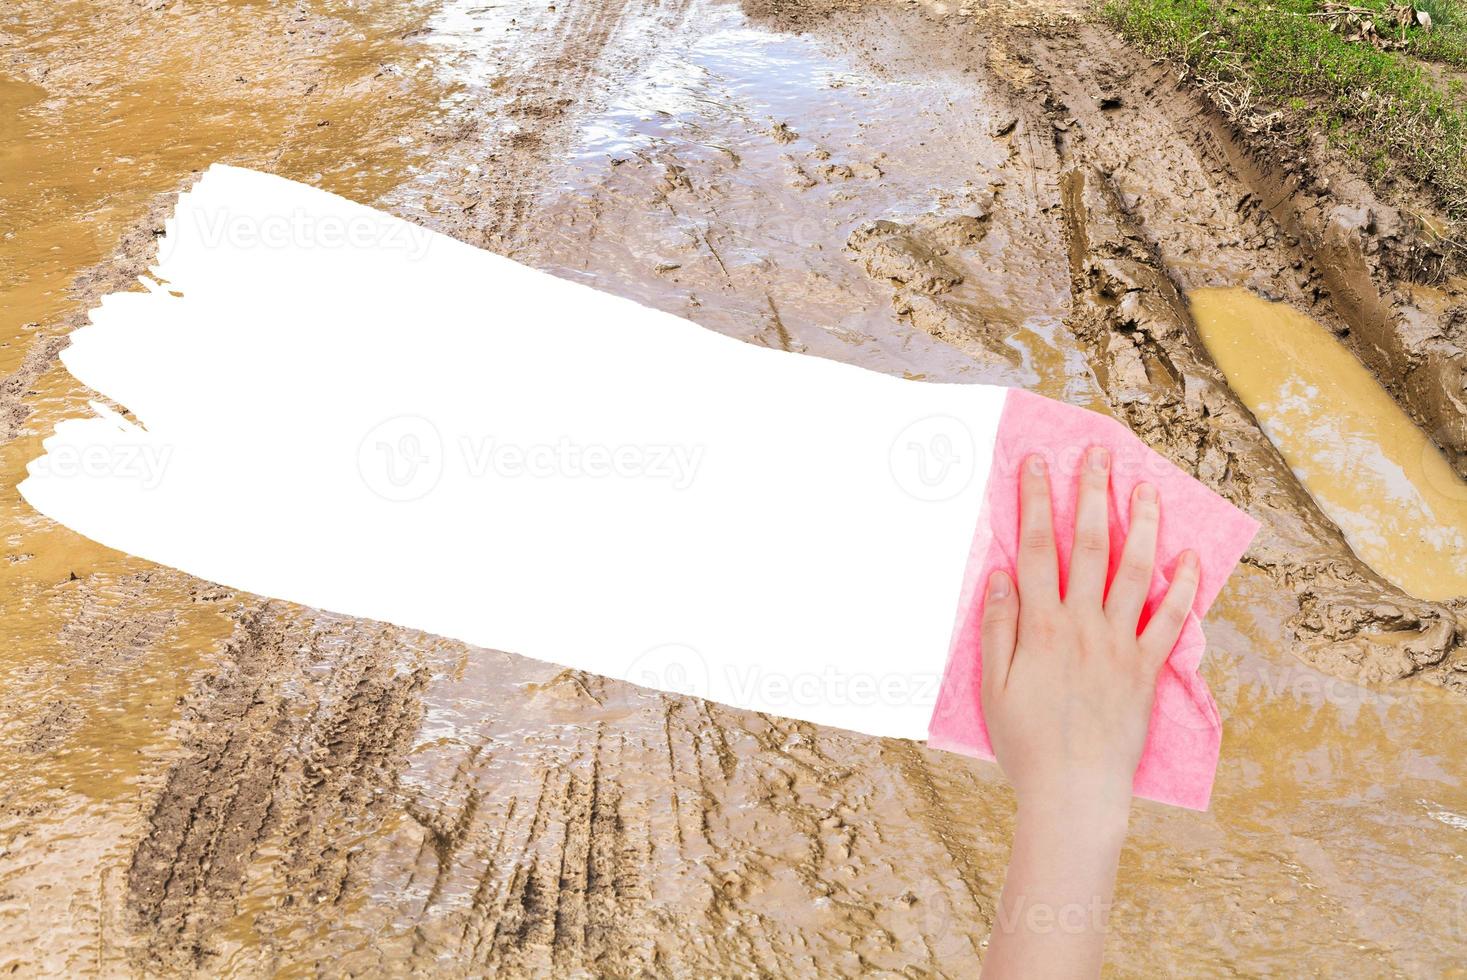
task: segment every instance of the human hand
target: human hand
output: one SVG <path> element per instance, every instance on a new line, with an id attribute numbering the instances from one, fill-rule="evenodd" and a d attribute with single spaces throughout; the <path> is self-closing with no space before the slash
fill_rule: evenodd
<path id="1" fill-rule="evenodd" d="M 1131 502 L 1131 523 L 1114 579 L 1107 588 L 1109 557 L 1108 511 L 1109 453 L 1093 446 L 1083 461 L 1070 566 L 1062 591 L 1052 522 L 1050 484 L 1042 457 L 1027 458 L 1020 479 L 1020 527 L 1016 590 L 1008 574 L 998 571 L 989 578 L 982 627 L 983 665 L 981 698 L 994 756 L 1013 784 L 1021 812 L 1066 813 L 1084 819 L 1114 816 L 1124 825 L 1134 776 L 1146 740 L 1157 675 L 1178 638 L 1195 595 L 1199 576 L 1197 557 L 1192 551 L 1182 553 L 1167 593 L 1139 635 L 1137 629 L 1152 577 L 1159 521 L 1159 503 L 1154 486 L 1139 484 Z"/>

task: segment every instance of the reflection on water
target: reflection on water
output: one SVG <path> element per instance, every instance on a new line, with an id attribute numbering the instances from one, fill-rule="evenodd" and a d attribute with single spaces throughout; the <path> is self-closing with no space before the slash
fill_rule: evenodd
<path id="1" fill-rule="evenodd" d="M 1206 345 L 1233 388 L 1257 416 L 1267 434 L 1325 512 L 1340 526 L 1357 554 L 1380 573 L 1414 595 L 1431 600 L 1467 595 L 1467 488 L 1440 453 L 1359 362 L 1320 324 L 1287 306 L 1266 301 L 1243 289 L 1203 289 L 1190 293 L 1193 312 Z"/>
<path id="2" fill-rule="evenodd" d="M 575 121 L 567 152 L 547 177 L 521 258 L 539 267 L 688 317 L 705 326 L 760 343 L 856 363 L 883 372 L 934 381 L 977 381 L 1026 386 L 1094 408 L 1101 401 L 1077 344 L 1062 325 L 1070 301 L 1060 255 L 1040 255 L 1041 267 L 1011 224 L 1017 204 L 994 205 L 1011 152 L 1007 142 L 995 136 L 994 99 L 977 76 L 939 72 L 873 71 L 856 53 L 825 38 L 777 33 L 752 24 L 732 6 L 702 3 L 694 8 L 698 31 L 663 30 L 657 45 L 639 58 L 620 56 L 631 68 L 602 104 Z M 852 232 L 876 217 L 898 222 L 984 213 L 995 211 L 984 236 L 948 256 L 964 268 L 964 279 L 940 297 L 950 319 L 943 340 L 935 340 L 894 311 L 893 286 L 870 278 L 847 247 Z M 649 36 L 664 12 L 630 13 L 626 37 Z M 986 336 L 1001 353 L 975 359 L 962 345 L 965 333 Z"/>

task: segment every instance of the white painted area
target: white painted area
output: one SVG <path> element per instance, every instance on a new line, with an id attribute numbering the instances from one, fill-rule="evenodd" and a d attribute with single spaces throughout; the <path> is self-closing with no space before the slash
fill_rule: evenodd
<path id="1" fill-rule="evenodd" d="M 299 183 L 217 165 L 178 203 L 149 292 L 109 295 L 61 358 L 78 379 L 129 410 L 146 429 L 110 413 L 61 423 L 19 490 L 39 510 L 99 542 L 239 589 L 396 624 L 740 706 L 878 734 L 924 738 L 943 667 L 1005 390 L 903 381 L 842 364 L 745 345 L 676 317 L 547 275 Z"/>

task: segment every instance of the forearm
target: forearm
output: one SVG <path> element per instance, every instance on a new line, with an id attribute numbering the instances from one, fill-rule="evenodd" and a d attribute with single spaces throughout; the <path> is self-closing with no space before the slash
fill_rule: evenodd
<path id="1" fill-rule="evenodd" d="M 1120 850 L 1126 833 L 1127 808 L 1110 804 L 1091 806 L 1066 801 L 1057 805 L 1020 807 L 1008 871 L 982 971 L 986 980 L 1014 977 L 1094 977 L 1099 975 Z"/>

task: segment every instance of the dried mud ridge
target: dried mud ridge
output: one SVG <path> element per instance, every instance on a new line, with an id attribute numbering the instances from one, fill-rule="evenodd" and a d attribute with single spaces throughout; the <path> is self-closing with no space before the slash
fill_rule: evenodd
<path id="1" fill-rule="evenodd" d="M 1298 594 L 1301 612 L 1290 624 L 1305 644 L 1305 659 L 1330 672 L 1370 683 L 1418 675 L 1467 694 L 1467 655 L 1453 608 L 1412 598 L 1356 559 L 1336 526 L 1319 510 L 1205 354 L 1183 297 L 1161 268 L 1155 249 L 1126 215 L 1116 191 L 1101 173 L 1078 169 L 1065 173 L 1063 191 L 1077 305 L 1070 325 L 1088 345 L 1114 410 L 1144 439 L 1266 523 L 1246 558 Z"/>
<path id="2" fill-rule="evenodd" d="M 893 286 L 893 307 L 917 328 L 990 358 L 1012 356 L 998 325 L 950 292 L 967 277 L 985 274 L 964 261 L 963 251 L 997 222 L 1068 255 L 1071 303 L 1065 325 L 1081 343 L 1111 410 L 1154 448 L 1265 523 L 1246 559 L 1296 595 L 1300 609 L 1291 622 L 1303 659 L 1338 676 L 1371 684 L 1413 676 L 1467 694 L 1467 601 L 1427 602 L 1406 594 L 1356 558 L 1338 529 L 1319 509 L 1211 361 L 1192 320 L 1183 290 L 1213 283 L 1191 270 L 1200 256 L 1212 267 L 1234 268 L 1267 295 L 1291 300 L 1333 328 L 1462 471 L 1467 461 L 1467 357 L 1459 343 L 1464 307 L 1452 306 L 1437 320 L 1411 303 L 1411 284 L 1395 277 L 1404 268 L 1422 269 L 1421 254 L 1439 255 L 1397 211 L 1379 202 L 1364 183 L 1344 172 L 1333 179 L 1307 175 L 1338 165 L 1274 159 L 1278 145 L 1256 142 L 1205 99 L 1092 24 L 1077 22 L 1057 31 L 1022 25 L 989 35 L 981 23 L 971 29 L 972 55 L 1004 81 L 1009 102 L 993 133 L 1010 141 L 1009 177 L 995 184 L 993 208 L 963 221 L 958 236 L 932 216 L 907 225 L 879 220 L 853 234 L 849 246 L 872 277 Z"/>
<path id="3" fill-rule="evenodd" d="M 121 681 L 164 646 L 177 626 L 177 599 L 226 611 L 233 632 L 197 674 L 129 837 L 121 928 L 96 928 L 96 972 L 257 976 L 290 969 L 352 975 L 606 974 L 974 975 L 992 919 L 1012 808 L 975 765 L 907 743 L 867 738 L 653 692 L 401 629 L 237 594 L 163 568 L 115 580 L 100 574 L 69 583 L 63 642 L 77 665 Z M 1266 523 L 1247 559 L 1297 598 L 1297 653 L 1338 675 L 1378 682 L 1413 675 L 1467 693 L 1461 604 L 1424 603 L 1395 590 L 1355 559 L 1206 357 L 1181 292 L 1201 283 L 1195 259 L 1310 311 L 1346 339 L 1462 467 L 1460 314 L 1432 319 L 1411 305 L 1408 272 L 1424 265 L 1410 225 L 1345 174 L 1306 178 L 1099 27 L 1070 19 L 1055 28 L 902 11 L 869 20 L 820 19 L 823 28 L 857 38 L 904 35 L 920 52 L 1003 80 L 1008 97 L 991 131 L 1010 148 L 1004 175 L 963 215 L 871 216 L 846 239 L 849 254 L 911 325 L 992 364 L 1015 360 L 1001 324 L 964 291 L 984 278 L 973 257 L 988 236 L 1004 235 L 1016 262 L 1069 283 L 1067 329 L 1082 347 L 1111 409 L 1152 445 Z M 422 219 L 456 236 L 514 253 L 535 211 L 537 188 L 592 86 L 579 69 L 599 58 L 630 5 L 578 3 L 510 100 L 527 124 L 479 176 L 462 177 L 460 216 Z M 1265 908 L 1295 883 L 1274 853 L 1248 867 L 1204 847 L 1162 853 L 1161 880 L 1200 889 L 1209 907 Z M 0 390 L 0 442 L 13 438 L 77 316 L 37 343 Z M 77 284 L 81 310 L 145 269 L 171 195 L 129 233 L 116 259 Z M 94 708 L 58 681 L 58 694 L 22 733 L 22 749 L 39 760 L 67 740 Z M 1363 947 L 1347 929 L 1336 945 L 1380 973 L 1399 972 L 1391 955 Z M 1118 963 L 1145 963 L 1151 936 L 1135 932 L 1113 952 Z M 1250 947 L 1208 950 L 1214 968 L 1248 969 Z M 443 149 L 474 153 L 480 131 L 443 132 Z M 776 17 L 809 27 L 808 5 L 781 5 Z M 790 146 L 798 134 L 777 122 L 769 139 Z M 676 3 L 655 12 L 668 25 L 688 9 Z M 24 817 L 28 801 L 6 800 L 7 813 Z M 816 179 L 791 157 L 795 183 Z"/>

